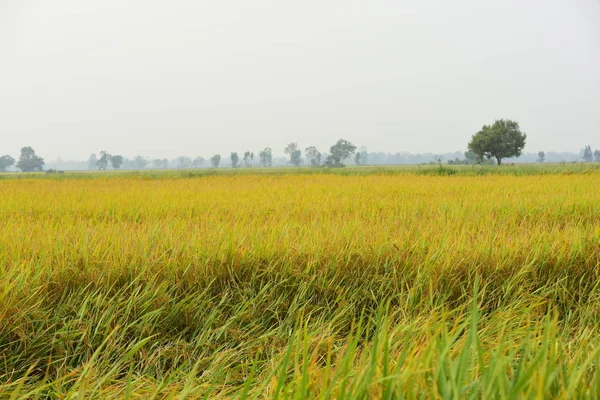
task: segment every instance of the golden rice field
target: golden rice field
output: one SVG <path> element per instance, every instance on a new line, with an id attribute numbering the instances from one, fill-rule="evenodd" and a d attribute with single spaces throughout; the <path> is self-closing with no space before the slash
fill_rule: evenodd
<path id="1" fill-rule="evenodd" d="M 59 179 L 32 177 L 0 180 L 0 398 L 87 398 L 109 399 L 220 398 L 318 399 L 600 398 L 600 171 L 584 173 L 504 174 L 438 176 L 413 173 L 335 174 L 221 174 L 191 177 L 100 174 Z"/>

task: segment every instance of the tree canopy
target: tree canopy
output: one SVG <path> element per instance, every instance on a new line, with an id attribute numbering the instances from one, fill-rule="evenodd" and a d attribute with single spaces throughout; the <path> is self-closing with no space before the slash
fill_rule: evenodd
<path id="1" fill-rule="evenodd" d="M 313 167 L 320 166 L 321 162 L 322 155 L 315 146 L 310 146 L 305 149 L 305 154 L 309 162 L 309 165 Z"/>
<path id="2" fill-rule="evenodd" d="M 239 156 L 237 152 L 233 152 L 230 154 L 231 166 L 233 168 L 238 168 L 239 164 Z"/>
<path id="3" fill-rule="evenodd" d="M 272 153 L 272 149 L 268 147 L 263 150 L 259 152 L 259 154 L 260 164 L 264 167 L 271 167 L 272 165 L 272 160 L 273 158 Z"/>
<path id="4" fill-rule="evenodd" d="M 15 159 L 9 155 L 5 155 L 0 157 L 0 172 L 4 172 L 9 168 L 15 163 Z"/>
<path id="5" fill-rule="evenodd" d="M 543 163 L 545 160 L 545 152 L 543 151 L 539 151 L 538 154 L 538 160 L 537 160 L 539 163 Z"/>
<path id="6" fill-rule="evenodd" d="M 480 162 L 485 158 L 494 158 L 500 166 L 502 159 L 520 156 L 525 145 L 527 135 L 521 131 L 517 122 L 510 120 L 501 119 L 495 121 L 493 125 L 484 125 L 480 131 L 473 136 L 468 146 L 469 151 L 476 153 Z"/>
<path id="7" fill-rule="evenodd" d="M 16 165 L 17 168 L 24 172 L 42 171 L 45 163 L 43 158 L 37 156 L 33 148 L 29 147 L 22 147 L 20 158 Z"/>
<path id="8" fill-rule="evenodd" d="M 285 154 L 289 155 L 290 156 L 290 160 L 289 162 L 294 166 L 300 166 L 300 165 L 302 161 L 302 153 L 297 143 L 291 143 L 286 146 L 284 150 Z"/>
<path id="9" fill-rule="evenodd" d="M 217 155 L 212 156 L 210 160 L 211 164 L 213 167 L 214 168 L 218 168 L 221 160 L 221 156 L 219 154 L 215 154 Z"/>
<path id="10" fill-rule="evenodd" d="M 101 151 L 100 154 L 100 158 L 96 160 L 96 165 L 99 170 L 106 170 L 107 167 L 111 156 L 107 151 Z"/>
<path id="11" fill-rule="evenodd" d="M 326 165 L 332 167 L 342 167 L 344 166 L 343 162 L 348 158 L 354 154 L 356 150 L 356 146 L 350 142 L 344 139 L 339 139 L 335 145 L 331 146 L 330 150 L 330 154 L 326 161 Z"/>
<path id="12" fill-rule="evenodd" d="M 114 155 L 110 156 L 110 162 L 114 170 L 115 169 L 119 169 L 123 163 L 124 161 L 123 157 L 119 155 Z"/>

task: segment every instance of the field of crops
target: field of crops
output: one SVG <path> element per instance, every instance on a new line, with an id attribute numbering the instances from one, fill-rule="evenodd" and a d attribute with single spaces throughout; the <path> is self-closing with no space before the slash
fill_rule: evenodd
<path id="1" fill-rule="evenodd" d="M 0 398 L 326 398 L 599 398 L 600 392 L 600 171 L 568 173 L 463 175 L 439 173 L 261 173 L 157 176 L 100 174 L 0 179 Z"/>

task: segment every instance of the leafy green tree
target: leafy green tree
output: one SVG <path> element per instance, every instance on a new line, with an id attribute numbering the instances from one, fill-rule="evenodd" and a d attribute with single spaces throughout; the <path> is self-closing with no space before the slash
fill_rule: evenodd
<path id="1" fill-rule="evenodd" d="M 545 160 L 545 153 L 544 151 L 540 151 L 539 153 L 538 151 L 538 161 L 539 163 L 543 163 Z"/>
<path id="2" fill-rule="evenodd" d="M 480 131 L 473 136 L 468 146 L 469 151 L 477 154 L 479 162 L 486 158 L 492 158 L 496 159 L 498 165 L 500 166 L 503 158 L 518 157 L 521 155 L 526 141 L 526 134 L 521 131 L 517 122 L 515 121 L 501 119 L 495 121 L 493 125 L 484 125 Z"/>
<path id="3" fill-rule="evenodd" d="M 600 150 L 595 150 L 594 153 L 595 160 L 596 162 L 600 162 Z"/>
<path id="4" fill-rule="evenodd" d="M 273 159 L 272 153 L 272 149 L 268 147 L 267 147 L 259 153 L 260 164 L 264 167 L 271 167 L 272 165 L 272 157 Z"/>
<path id="5" fill-rule="evenodd" d="M 116 170 L 120 168 L 124 161 L 123 157 L 119 155 L 111 155 L 110 157 L 110 161 L 112 168 Z"/>
<path id="6" fill-rule="evenodd" d="M 290 143 L 286 147 L 285 146 L 284 153 L 290 156 L 290 161 L 289 161 L 292 165 L 297 167 L 298 165 L 299 167 L 302 162 L 302 153 L 300 149 L 299 148 L 297 143 Z"/>
<path id="7" fill-rule="evenodd" d="M 96 164 L 96 165 L 99 170 L 106 170 L 107 167 L 111 156 L 108 152 L 104 150 L 100 152 L 100 158 L 97 159 Z"/>
<path id="8" fill-rule="evenodd" d="M 21 154 L 19 160 L 15 166 L 23 172 L 42 171 L 45 163 L 43 158 L 37 156 L 33 148 L 29 147 L 23 147 L 21 150 Z"/>
<path id="9" fill-rule="evenodd" d="M 592 162 L 593 160 L 593 153 L 591 147 L 592 146 L 587 145 L 584 149 L 583 152 L 582 157 L 585 162 Z"/>
<path id="10" fill-rule="evenodd" d="M 356 150 L 356 146 L 344 139 L 339 139 L 337 143 L 330 148 L 330 154 L 326 161 L 326 165 L 332 167 L 342 167 L 344 166 L 343 162 L 348 158 L 354 154 Z"/>
<path id="11" fill-rule="evenodd" d="M 6 172 L 8 168 L 10 168 L 15 163 L 15 159 L 9 155 L 5 155 L 0 157 L 0 172 Z"/>
<path id="12" fill-rule="evenodd" d="M 305 149 L 305 155 L 309 162 L 309 165 L 313 167 L 319 166 L 321 163 L 322 154 L 319 152 L 315 146 L 310 146 Z"/>
<path id="13" fill-rule="evenodd" d="M 237 152 L 232 152 L 230 155 L 231 164 L 232 168 L 238 168 L 239 164 L 239 156 Z"/>
<path id="14" fill-rule="evenodd" d="M 210 161 L 213 168 L 218 168 L 221 160 L 221 156 L 218 154 L 217 154 L 212 157 L 211 157 Z"/>

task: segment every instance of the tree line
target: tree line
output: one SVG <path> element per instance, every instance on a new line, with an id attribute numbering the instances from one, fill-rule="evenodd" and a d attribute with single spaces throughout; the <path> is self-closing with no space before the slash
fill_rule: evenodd
<path id="1" fill-rule="evenodd" d="M 352 157 L 356 165 L 365 165 L 367 160 L 367 152 L 357 152 L 357 147 L 345 139 L 339 139 L 330 149 L 330 153 L 324 156 L 314 145 L 305 149 L 304 156 L 309 166 L 314 167 L 323 166 L 337 168 L 344 167 L 347 160 Z M 108 151 L 102 150 L 99 158 L 95 153 L 91 155 L 88 161 L 89 169 L 106 170 L 109 165 L 114 169 L 119 169 L 123 166 L 133 169 L 144 169 L 150 166 L 159 169 L 167 169 L 170 161 L 166 159 L 155 159 L 151 161 L 139 156 L 132 160 L 126 160 L 123 156 L 110 154 Z M 273 163 L 273 151 L 269 146 L 257 153 L 247 151 L 242 154 L 232 151 L 229 156 L 229 166 L 233 168 L 252 167 L 256 159 L 260 167 L 271 167 Z M 284 153 L 289 157 L 289 164 L 296 167 L 301 166 L 304 162 L 302 151 L 296 142 L 288 144 L 284 149 Z M 201 168 L 207 160 L 202 157 L 197 157 L 193 159 L 189 157 L 177 157 L 177 167 L 182 169 L 193 168 Z M 208 161 L 213 168 L 220 168 L 223 157 L 219 154 L 215 154 Z"/>
<path id="2" fill-rule="evenodd" d="M 516 121 L 501 119 L 490 125 L 484 125 L 471 139 L 463 158 L 456 157 L 447 161 L 448 164 L 494 164 L 501 165 L 503 160 L 521 156 L 526 143 L 527 135 L 522 131 Z M 364 147 L 358 150 L 355 145 L 344 139 L 340 139 L 330 147 L 329 153 L 323 154 L 314 145 L 304 149 L 304 155 L 297 142 L 289 143 L 284 149 L 284 153 L 288 158 L 287 163 L 298 168 L 305 163 L 311 167 L 322 167 L 337 168 L 344 167 L 348 159 L 352 159 L 356 165 L 368 165 L 370 157 L 376 158 L 380 153 L 368 153 Z M 156 169 L 167 169 L 171 165 L 168 159 L 158 159 L 149 160 L 140 156 L 130 160 L 103 150 L 98 157 L 94 152 L 88 160 L 88 169 L 106 170 L 109 166 L 113 169 L 144 169 L 150 166 Z M 13 166 L 24 172 L 43 171 L 45 161 L 30 147 L 23 147 L 18 161 L 8 155 L 0 156 L 0 172 L 4 172 Z M 260 167 L 271 167 L 273 163 L 273 150 L 267 146 L 256 155 L 250 151 L 246 151 L 242 154 L 237 152 L 231 152 L 229 156 L 229 166 L 233 168 L 252 167 L 256 159 Z M 177 157 L 177 168 L 185 169 L 192 168 L 201 168 L 207 160 L 202 157 Z M 586 145 L 580 154 L 584 162 L 600 162 L 600 150 L 592 150 L 591 145 Z M 222 158 L 221 154 L 215 154 L 207 161 L 213 169 L 221 166 Z M 546 159 L 546 152 L 539 151 L 535 162 L 543 163 Z M 442 156 L 435 156 L 431 163 L 442 163 Z"/>
<path id="3" fill-rule="evenodd" d="M 15 159 L 9 155 L 5 155 L 0 157 L 0 172 L 5 172 L 9 168 L 14 165 L 23 172 L 27 172 L 42 171 L 45 164 L 44 159 L 36 154 L 33 148 L 27 146 L 21 149 L 21 153 L 19 159 L 15 165 Z"/>

